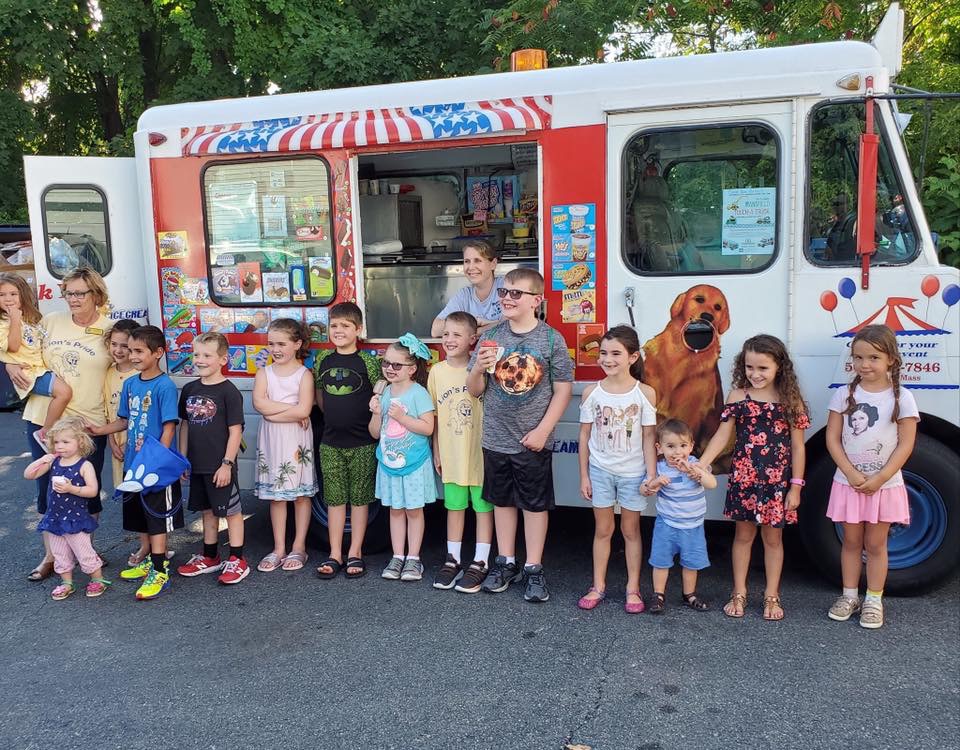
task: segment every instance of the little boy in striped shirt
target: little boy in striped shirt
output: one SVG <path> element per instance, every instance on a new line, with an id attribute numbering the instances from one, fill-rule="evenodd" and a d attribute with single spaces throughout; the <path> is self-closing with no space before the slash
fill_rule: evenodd
<path id="1" fill-rule="evenodd" d="M 661 614 L 665 607 L 665 589 L 670 569 L 674 564 L 675 555 L 679 554 L 682 571 L 682 602 L 695 611 L 706 611 L 710 605 L 696 594 L 698 571 L 709 567 L 704 531 L 706 508 L 705 488 L 712 489 L 717 486 L 717 479 L 691 455 L 694 445 L 694 439 L 690 426 L 679 420 L 669 419 L 658 426 L 656 449 L 658 454 L 657 477 L 645 483 L 644 494 L 657 492 L 657 516 L 654 529 L 649 562 L 653 570 L 654 598 L 647 610 L 652 614 Z"/>

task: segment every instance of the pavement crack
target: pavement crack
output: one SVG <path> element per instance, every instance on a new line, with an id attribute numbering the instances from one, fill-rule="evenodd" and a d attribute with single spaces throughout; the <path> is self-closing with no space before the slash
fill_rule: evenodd
<path id="1" fill-rule="evenodd" d="M 605 666 L 615 646 L 614 639 L 609 639 L 599 657 L 595 661 L 595 669 L 596 675 L 589 689 L 595 694 L 586 711 L 579 722 L 562 740 L 561 747 L 565 748 L 570 745 L 582 741 L 581 735 L 594 721 L 598 716 L 604 700 L 604 690 L 609 677 L 609 672 Z"/>

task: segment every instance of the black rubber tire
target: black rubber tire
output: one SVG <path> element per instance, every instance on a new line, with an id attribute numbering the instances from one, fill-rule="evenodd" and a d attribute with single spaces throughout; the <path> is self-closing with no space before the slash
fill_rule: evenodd
<path id="1" fill-rule="evenodd" d="M 921 476 L 938 491 L 947 510 L 947 528 L 941 544 L 933 554 L 921 563 L 907 568 L 890 570 L 885 590 L 889 593 L 901 596 L 919 595 L 935 587 L 960 568 L 960 467 L 957 454 L 937 440 L 926 435 L 918 434 L 913 453 L 904 467 L 904 471 Z M 807 474 L 808 480 L 799 514 L 800 535 L 809 558 L 825 577 L 840 586 L 840 558 L 841 544 L 832 521 L 825 516 L 833 476 L 836 467 L 829 455 L 825 453 L 816 459 L 811 469 Z"/>
<path id="2" fill-rule="evenodd" d="M 389 512 L 377 501 L 373 501 L 368 507 L 368 522 L 363 544 L 364 553 L 378 553 L 388 548 L 390 544 L 389 533 Z M 328 548 L 328 539 L 326 518 L 327 508 L 319 494 L 312 498 L 312 520 L 308 534 L 313 546 Z M 345 535 L 344 547 L 349 545 L 349 530 Z"/>

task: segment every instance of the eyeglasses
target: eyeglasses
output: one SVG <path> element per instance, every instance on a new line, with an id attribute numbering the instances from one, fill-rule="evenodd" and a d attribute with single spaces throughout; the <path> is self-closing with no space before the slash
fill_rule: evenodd
<path id="1" fill-rule="evenodd" d="M 508 296 L 513 300 L 519 300 L 524 295 L 539 296 L 539 293 L 513 288 L 508 289 L 500 286 L 496 291 L 499 298 L 503 299 Z"/>
<path id="2" fill-rule="evenodd" d="M 82 299 L 87 295 L 92 293 L 92 290 L 87 290 L 85 291 L 67 291 L 62 294 L 63 298 L 72 299 Z"/>
<path id="3" fill-rule="evenodd" d="M 382 365 L 382 369 L 387 370 L 400 371 L 403 367 L 408 366 L 414 366 L 414 363 L 399 362 L 395 362 L 383 360 Z"/>

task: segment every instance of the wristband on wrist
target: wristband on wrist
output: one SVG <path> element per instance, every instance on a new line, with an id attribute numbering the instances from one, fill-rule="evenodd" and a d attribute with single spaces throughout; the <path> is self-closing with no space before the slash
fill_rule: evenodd
<path id="1" fill-rule="evenodd" d="M 800 478 L 792 478 L 788 481 L 793 485 L 796 485 L 800 487 L 804 487 L 806 483 L 804 479 Z"/>

